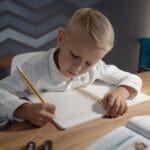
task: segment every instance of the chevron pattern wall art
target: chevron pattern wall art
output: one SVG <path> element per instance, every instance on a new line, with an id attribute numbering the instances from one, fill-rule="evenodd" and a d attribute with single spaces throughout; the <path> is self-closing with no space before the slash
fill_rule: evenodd
<path id="1" fill-rule="evenodd" d="M 83 7 L 99 7 L 100 0 L 44 0 L 0 0 L 0 59 L 5 56 L 11 53 L 11 54 L 15 55 L 21 53 L 32 51 L 40 51 L 47 50 L 54 46 L 55 46 L 58 29 L 65 26 L 68 20 L 76 9 Z"/>
<path id="2" fill-rule="evenodd" d="M 56 11 L 51 5 L 55 7 L 56 3 L 51 0 L 41 0 L 43 1 L 35 0 L 29 0 L 2 0 L 4 1 L 0 1 L 0 47 L 1 51 L 0 56 L 5 55 L 8 53 L 13 53 L 15 54 L 24 52 L 29 51 L 42 50 L 50 48 L 53 44 L 56 39 L 57 33 L 57 31 L 60 26 L 64 26 L 68 20 L 68 19 L 67 15 L 61 13 Z"/>
<path id="3" fill-rule="evenodd" d="M 88 1 L 82 0 L 84 1 L 78 0 L 0 0 L 0 57 L 1 57 L 9 53 L 12 53 L 16 54 L 31 51 L 39 51 L 46 50 L 54 46 L 56 41 L 57 33 L 59 27 L 64 27 L 67 22 L 69 18 L 76 9 L 82 7 L 97 6 L 97 4 L 101 0 L 86 0 Z"/>
<path id="4" fill-rule="evenodd" d="M 82 7 L 86 7 L 93 6 L 97 6 L 97 3 L 101 0 L 82 0 L 84 1 L 78 0 L 1 0 L 0 3 L 0 51 L 1 49 L 0 57 L 5 55 L 9 53 L 12 53 L 16 54 L 25 52 L 30 51 L 46 50 L 54 46 L 56 40 L 58 28 L 60 27 L 64 27 L 66 24 L 69 18 L 76 9 Z"/>

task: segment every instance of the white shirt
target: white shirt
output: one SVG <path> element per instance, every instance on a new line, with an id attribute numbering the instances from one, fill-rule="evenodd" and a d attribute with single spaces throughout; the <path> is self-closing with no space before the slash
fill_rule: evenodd
<path id="1" fill-rule="evenodd" d="M 126 85 L 131 87 L 135 89 L 137 92 L 140 91 L 142 83 L 141 79 L 137 76 L 133 74 L 123 71 L 119 69 L 113 65 L 107 65 L 101 60 L 88 72 L 81 75 L 72 79 L 63 76 L 56 66 L 54 59 L 54 53 L 56 50 L 56 48 L 54 48 L 50 50 L 41 54 L 38 54 L 29 59 L 29 60 L 22 65 L 22 68 L 28 76 L 33 82 L 39 90 L 44 91 L 61 91 L 70 90 L 77 87 L 82 86 L 86 86 L 93 83 L 96 79 L 98 79 L 113 85 L 117 86 L 122 85 Z M 26 97 L 31 92 L 25 82 L 20 75 L 18 71 L 15 71 L 13 74 L 0 81 L 0 107 L 3 107 L 9 119 L 13 120 L 13 114 L 16 109 L 23 104 L 27 102 L 28 101 L 22 98 Z"/>

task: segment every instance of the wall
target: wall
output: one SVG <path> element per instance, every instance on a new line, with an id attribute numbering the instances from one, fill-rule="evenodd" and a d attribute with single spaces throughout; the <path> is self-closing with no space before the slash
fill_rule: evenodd
<path id="1" fill-rule="evenodd" d="M 138 72 L 139 52 L 139 45 L 138 38 L 141 37 L 150 36 L 150 30 L 149 26 L 150 22 L 149 16 L 150 12 L 150 0 L 90 0 L 86 1 L 76 0 L 16 0 L 1 0 L 0 3 L 0 59 L 10 54 L 13 55 L 30 51 L 38 51 L 47 50 L 55 45 L 58 28 L 61 26 L 65 26 L 69 18 L 76 9 L 83 7 L 91 7 L 96 8 L 100 10 L 109 18 L 113 25 L 116 33 L 116 37 L 115 46 L 110 54 L 103 59 L 108 63 L 111 63 L 116 65 L 122 69 L 127 71 L 134 72 Z M 8 74 L 8 67 L 6 71 L 5 70 L 2 72 Z"/>
<path id="2" fill-rule="evenodd" d="M 116 37 L 115 46 L 112 52 L 104 59 L 106 62 L 115 64 L 122 69 L 132 72 L 136 72 L 138 71 L 139 57 L 139 52 L 140 48 L 139 47 L 139 43 L 138 39 L 141 37 L 150 37 L 150 16 L 149 18 L 150 10 L 150 1 L 148 0 L 103 0 L 101 4 L 104 12 L 106 16 L 110 19 L 114 27 L 116 33 Z"/>
<path id="3" fill-rule="evenodd" d="M 31 51 L 43 51 L 47 50 L 56 45 L 57 32 L 60 27 L 64 27 L 72 14 L 76 9 L 83 7 L 91 7 L 95 8 L 100 9 L 100 0 L 90 0 L 86 1 L 74 0 L 0 0 L 0 69 L 0 78 L 3 78 L 4 76 L 9 74 L 8 71 L 9 69 L 8 64 L 3 70 L 2 67 L 5 62 L 1 62 L 2 59 L 7 58 L 7 55 L 16 55 L 20 53 L 23 53 Z"/>

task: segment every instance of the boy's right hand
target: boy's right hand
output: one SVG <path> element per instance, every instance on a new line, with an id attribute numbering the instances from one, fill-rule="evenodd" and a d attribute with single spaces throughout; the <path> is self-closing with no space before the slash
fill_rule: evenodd
<path id="1" fill-rule="evenodd" d="M 22 105 L 15 111 L 14 116 L 17 117 L 24 119 L 37 126 L 43 126 L 52 121 L 53 118 L 55 113 L 55 109 L 56 109 L 55 105 L 47 103 L 44 104 L 40 103 L 26 103 Z"/>

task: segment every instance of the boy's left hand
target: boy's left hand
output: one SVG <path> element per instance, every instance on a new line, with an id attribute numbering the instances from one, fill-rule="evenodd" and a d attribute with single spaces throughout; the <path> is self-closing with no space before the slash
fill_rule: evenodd
<path id="1" fill-rule="evenodd" d="M 122 115 L 126 112 L 127 112 L 128 108 L 127 102 L 127 98 L 128 98 L 130 94 L 128 90 L 123 86 L 119 86 L 110 93 L 105 96 L 102 103 L 107 112 L 106 116 L 111 117 L 116 117 Z"/>

